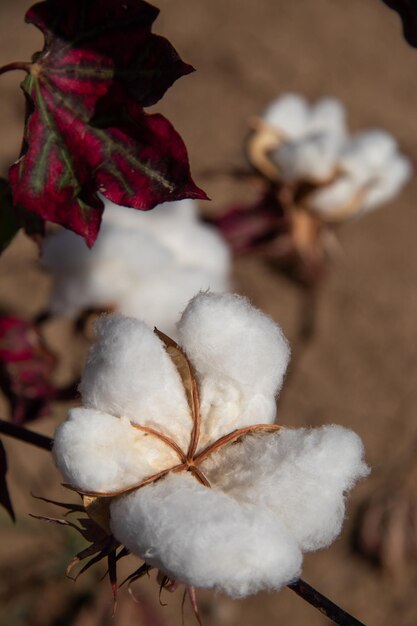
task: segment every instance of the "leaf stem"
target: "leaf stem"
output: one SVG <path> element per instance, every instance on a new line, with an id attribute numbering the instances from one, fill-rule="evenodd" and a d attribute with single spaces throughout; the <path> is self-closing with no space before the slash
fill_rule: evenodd
<path id="1" fill-rule="evenodd" d="M 24 71 L 28 73 L 30 72 L 30 69 L 31 63 L 27 62 L 14 62 L 0 67 L 0 75 L 8 72 L 16 70 L 20 70 Z"/>
<path id="2" fill-rule="evenodd" d="M 289 584 L 288 588 L 292 590 L 300 596 L 304 600 L 320 611 L 336 624 L 340 626 L 365 626 L 363 622 L 361 622 L 351 615 L 346 612 L 307 583 L 300 578 L 293 583 Z"/>
<path id="3" fill-rule="evenodd" d="M 4 420 L 0 420 L 0 433 L 21 441 L 25 442 L 48 451 L 51 451 L 53 443 L 53 439 L 47 436 L 35 432 L 20 426 L 11 423 Z"/>

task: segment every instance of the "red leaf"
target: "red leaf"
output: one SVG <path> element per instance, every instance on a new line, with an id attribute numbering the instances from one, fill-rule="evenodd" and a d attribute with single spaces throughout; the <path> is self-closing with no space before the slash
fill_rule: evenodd
<path id="1" fill-rule="evenodd" d="M 192 71 L 192 67 L 183 63 L 168 41 L 151 33 L 152 24 L 159 11 L 142 0 L 118 2 L 111 0 L 46 0 L 29 9 L 26 19 L 41 29 L 45 36 L 45 49 L 34 56 L 29 75 L 21 85 L 33 108 L 26 125 L 24 154 L 10 170 L 9 174 L 15 203 L 43 218 L 59 223 L 84 236 L 89 245 L 93 244 L 100 226 L 103 204 L 96 194 L 100 192 L 116 203 L 141 209 L 149 209 L 161 202 L 189 197 L 204 198 L 205 194 L 192 182 L 185 145 L 170 123 L 161 116 L 147 116 L 141 107 L 155 103 L 177 78 Z"/>
<path id="2" fill-rule="evenodd" d="M 52 384 L 50 379 L 57 362 L 56 357 L 46 348 L 39 333 L 33 324 L 12 316 L 2 315 L 0 319 L 0 387 L 10 403 L 11 409 L 11 418 L 13 422 L 19 424 L 49 414 L 48 402 L 58 396 L 59 390 Z"/>
<path id="3" fill-rule="evenodd" d="M 415 0 L 382 0 L 386 5 L 392 9 L 398 12 L 401 18 L 403 27 L 404 35 L 408 43 L 413 47 L 417 47 L 417 5 Z"/>
<path id="4" fill-rule="evenodd" d="M 8 489 L 7 482 L 6 478 L 8 469 L 7 463 L 7 459 L 5 450 L 1 441 L 0 442 L 0 506 L 3 506 L 10 516 L 13 521 L 15 521 L 15 515 L 11 501 Z"/>
<path id="5" fill-rule="evenodd" d="M 278 200 L 274 191 L 263 193 L 260 199 L 250 206 L 244 207 L 238 206 L 230 208 L 226 213 L 211 220 L 220 231 L 235 253 L 243 253 L 255 250 L 278 235 L 282 235 L 288 233 L 288 225 L 281 205 Z"/>

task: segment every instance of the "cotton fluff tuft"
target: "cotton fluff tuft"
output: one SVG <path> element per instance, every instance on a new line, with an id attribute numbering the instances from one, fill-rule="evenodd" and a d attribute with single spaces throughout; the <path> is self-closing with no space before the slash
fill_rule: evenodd
<path id="1" fill-rule="evenodd" d="M 85 407 L 107 412 L 118 417 L 126 417 L 135 423 L 163 430 L 185 447 L 188 443 L 191 424 L 189 409 L 177 369 L 167 354 L 161 342 L 147 325 L 134 319 L 120 316 L 102 316 L 96 324 L 97 340 L 90 351 L 79 388 Z"/>
<path id="2" fill-rule="evenodd" d="M 175 322 L 191 297 L 200 290 L 210 289 L 227 292 L 229 285 L 230 256 L 227 246 L 212 228 L 198 221 L 196 202 L 189 200 L 167 203 L 147 213 L 117 206 L 106 200 L 102 226 L 94 247 L 89 251 L 81 237 L 69 231 L 59 231 L 47 238 L 44 244 L 42 259 L 43 265 L 52 274 L 53 280 L 50 308 L 53 312 L 73 317 L 90 308 L 114 308 L 123 314 L 139 318 L 171 335 L 175 335 Z"/>
<path id="3" fill-rule="evenodd" d="M 346 491 L 368 471 L 363 459 L 363 444 L 353 432 L 337 426 L 268 432 L 258 430 L 218 450 L 218 438 L 244 425 L 273 421 L 272 408 L 288 362 L 289 350 L 285 339 L 275 323 L 239 296 L 201 293 L 190 302 L 179 321 L 179 335 L 183 350 L 194 365 L 201 401 L 201 432 L 198 449 L 214 443 L 217 450 L 199 461 L 198 452 L 190 458 L 211 486 L 202 485 L 181 461 L 189 452 L 192 421 L 181 380 L 160 339 L 143 322 L 118 316 L 105 316 L 99 320 L 96 345 L 91 350 L 81 384 L 83 407 L 71 410 L 68 419 L 57 429 L 53 452 L 57 464 L 69 484 L 90 494 L 113 496 L 110 502 L 110 526 L 116 540 L 173 579 L 190 585 L 218 589 L 238 598 L 262 589 L 279 589 L 299 576 L 303 552 L 328 546 L 340 531 L 344 515 Z M 155 483 L 139 485 L 162 474 L 168 473 Z M 120 492 L 140 486 L 126 495 Z M 173 446 L 166 442 L 170 438 L 177 443 Z"/>
<path id="4" fill-rule="evenodd" d="M 205 436 L 201 440 L 201 448 L 234 429 L 257 423 L 273 423 L 276 414 L 275 396 L 281 387 L 290 356 L 289 346 L 280 328 L 267 316 L 252 306 L 247 299 L 231 294 L 224 295 L 207 293 L 195 296 L 184 311 L 178 326 L 179 341 L 199 375 L 202 416 L 205 422 Z"/>
<path id="5" fill-rule="evenodd" d="M 143 489 L 116 500 L 111 506 L 112 532 L 134 553 L 139 553 L 151 565 L 160 568 L 174 579 L 194 586 L 218 589 L 234 597 L 240 597 L 255 593 L 263 589 L 278 589 L 297 577 L 301 568 L 301 552 L 295 541 L 280 522 L 266 509 L 262 510 L 252 506 L 243 506 L 235 499 L 216 489 L 208 489 L 198 483 L 188 474 L 172 475 L 148 488 Z"/>
<path id="6" fill-rule="evenodd" d="M 363 460 L 364 449 L 360 438 L 350 430 L 334 425 L 313 429 L 285 429 L 271 435 L 262 434 L 247 436 L 239 446 L 231 447 L 227 455 L 216 454 L 203 463 L 202 467 L 211 483 L 239 501 L 258 507 L 266 507 L 278 517 L 297 541 L 304 552 L 327 547 L 340 533 L 345 511 L 344 494 L 359 479 L 367 475 L 369 470 Z"/>

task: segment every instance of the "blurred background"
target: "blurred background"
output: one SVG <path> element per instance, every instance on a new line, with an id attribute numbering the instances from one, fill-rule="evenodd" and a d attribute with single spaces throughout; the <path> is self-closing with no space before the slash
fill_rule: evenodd
<path id="1" fill-rule="evenodd" d="M 201 207 L 205 214 L 219 214 L 230 202 L 250 200 L 251 188 L 227 175 L 230 170 L 244 165 L 242 145 L 249 119 L 282 93 L 295 90 L 312 100 L 325 96 L 336 96 L 345 104 L 351 131 L 379 127 L 393 134 L 413 162 L 417 156 L 417 52 L 404 43 L 398 17 L 378 0 L 299 0 L 293 3 L 281 0 L 158 0 L 161 13 L 153 30 L 168 37 L 183 58 L 198 70 L 177 82 L 154 109 L 166 114 L 183 137 L 188 148 L 193 176 L 213 200 Z M 278 423 L 296 427 L 336 422 L 354 429 L 363 439 L 374 476 L 354 490 L 342 536 L 329 550 L 306 556 L 303 578 L 368 625 L 411 626 L 417 624 L 416 569 L 410 568 L 398 576 L 384 574 L 352 553 L 350 534 L 359 502 L 373 491 L 377 478 L 414 450 L 417 439 L 417 354 L 415 342 L 417 303 L 417 184 L 413 180 L 397 200 L 360 220 L 345 224 L 339 234 L 343 255 L 332 265 L 319 297 L 316 332 L 311 342 L 299 353 L 279 402 Z M 123 590 L 114 623 L 111 619 L 111 593 L 107 582 L 97 582 L 104 570 L 99 567 L 75 584 L 64 577 L 65 565 L 82 545 L 69 530 L 47 526 L 28 517 L 28 513 L 57 514 L 52 507 L 34 500 L 28 493 L 68 499 L 48 454 L 6 440 L 10 469 L 10 485 L 19 522 L 14 527 L 0 510 L 0 625 L 56 626 L 61 625 L 90 626 L 111 623 L 118 625 L 179 625 L 181 594 L 161 596 L 168 606 L 159 606 L 157 588 L 146 580 L 134 587 L 139 604 Z M 262 594 L 238 602 L 207 592 L 198 593 L 205 626 L 267 624 L 324 626 L 329 621 L 287 589 L 277 594 Z M 253 256 L 237 259 L 233 269 L 236 290 L 250 297 L 254 303 L 280 323 L 291 343 L 297 340 L 300 317 L 300 294 L 298 288 Z M 49 287 L 47 276 L 38 268 L 36 245 L 20 235 L 0 259 L 0 306 L 25 317 L 37 314 L 45 304 Z M 30 2 L 25 0 L 2 0 L 0 7 L 0 63 L 29 60 L 32 52 L 42 47 L 42 38 L 35 28 L 22 23 Z M 23 99 L 18 86 L 21 78 L 18 72 L 0 77 L 1 116 L 0 168 L 2 176 L 18 154 L 22 133 Z M 65 367 L 57 374 L 64 379 L 81 362 L 86 346 L 72 343 L 69 325 L 55 323 L 47 331 L 56 348 L 65 358 Z M 36 429 L 50 435 L 64 414 L 61 406 L 55 418 L 36 423 Z M 195 619 L 186 611 L 187 624 Z"/>

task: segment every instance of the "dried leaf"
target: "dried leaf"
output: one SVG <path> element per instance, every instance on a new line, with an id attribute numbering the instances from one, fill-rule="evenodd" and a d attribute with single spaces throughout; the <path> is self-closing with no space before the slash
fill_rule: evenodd
<path id="1" fill-rule="evenodd" d="M 413 47 L 417 47 L 417 5 L 415 0 L 382 0 L 386 5 L 392 9 L 398 12 L 401 17 L 404 35 L 408 43 Z"/>
<path id="2" fill-rule="evenodd" d="M 32 7 L 25 18 L 43 31 L 45 38 L 44 50 L 34 55 L 29 74 L 21 86 L 32 106 L 26 125 L 24 153 L 9 172 L 15 203 L 41 217 L 63 225 L 83 236 L 90 247 L 94 242 L 100 226 L 103 204 L 96 194 L 98 190 L 115 203 L 146 210 L 161 202 L 189 197 L 204 198 L 205 194 L 195 186 L 191 178 L 185 145 L 169 122 L 161 116 L 145 114 L 142 107 L 155 103 L 179 76 L 189 73 L 193 68 L 184 64 L 166 40 L 151 33 L 152 24 L 159 11 L 142 0 L 129 0 L 119 3 L 112 0 L 47 0 Z"/>
<path id="3" fill-rule="evenodd" d="M 111 498 L 101 498 L 89 496 L 83 496 L 83 502 L 85 511 L 90 518 L 101 528 L 108 534 L 111 535 L 110 524 L 110 508 Z"/>
<path id="4" fill-rule="evenodd" d="M 195 409 L 194 395 L 195 377 L 193 369 L 188 359 L 182 350 L 176 342 L 162 332 L 155 328 L 154 331 L 160 340 L 164 343 L 166 350 L 177 369 L 186 393 L 187 401 L 194 416 L 196 408 Z"/>
<path id="5" fill-rule="evenodd" d="M 137 580 L 141 578 L 145 575 L 148 574 L 152 567 L 146 563 L 143 563 L 140 567 L 124 579 L 120 586 L 121 588 L 124 584 L 128 583 L 130 587 L 130 585 Z"/>
<path id="6" fill-rule="evenodd" d="M 0 440 L 0 505 L 7 511 L 11 518 L 14 523 L 15 519 L 15 515 L 8 489 L 7 480 L 7 473 L 8 469 L 6 452 L 3 445 Z"/>
<path id="7" fill-rule="evenodd" d="M 154 332 L 164 344 L 167 352 L 176 367 L 181 379 L 184 388 L 191 413 L 193 422 L 193 429 L 191 435 L 189 449 L 187 454 L 188 458 L 192 458 L 198 446 L 201 422 L 199 396 L 197 383 L 193 368 L 187 357 L 176 342 L 156 328 L 155 327 Z"/>

